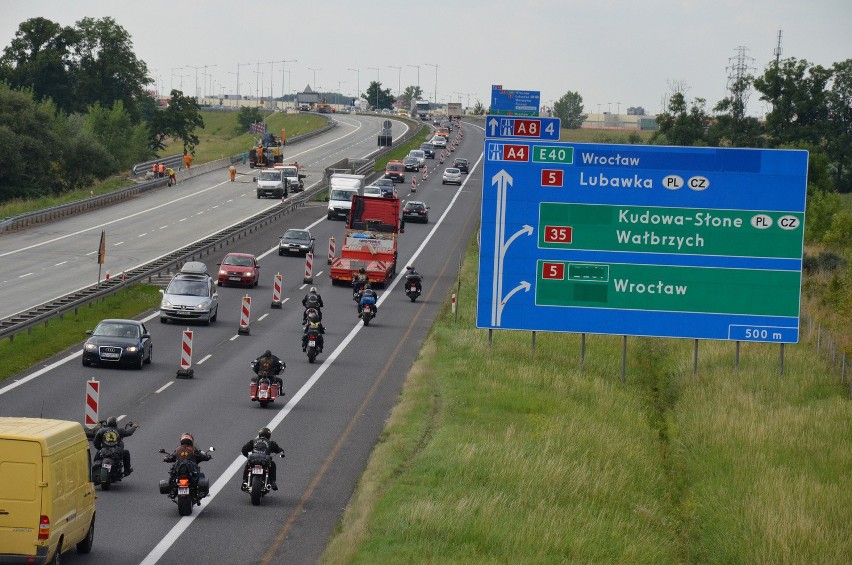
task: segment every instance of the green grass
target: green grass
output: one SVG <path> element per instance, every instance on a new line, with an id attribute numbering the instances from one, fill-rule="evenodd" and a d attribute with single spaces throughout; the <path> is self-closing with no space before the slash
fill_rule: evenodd
<path id="1" fill-rule="evenodd" d="M 133 181 L 125 177 L 118 176 L 96 183 L 90 187 L 52 196 L 46 196 L 34 199 L 16 199 L 0 204 L 0 219 L 15 216 L 48 208 L 107 193 L 132 185 Z"/>
<path id="2" fill-rule="evenodd" d="M 692 376 L 692 340 L 628 339 L 628 384 L 620 384 L 621 337 L 588 335 L 585 367 L 580 368 L 578 335 L 537 333 L 535 358 L 530 353 L 529 332 L 495 332 L 493 346 L 487 346 L 487 331 L 474 329 L 475 247 L 471 247 L 464 267 L 458 323 L 445 307 L 435 324 L 322 562 L 329 563 L 845 563 L 852 562 L 852 548 L 844 533 L 852 519 L 852 492 L 848 481 L 852 460 L 852 407 L 842 387 L 823 368 L 810 345 L 787 346 L 784 377 L 777 376 L 778 346 L 744 343 L 739 374 L 733 370 L 734 343 L 700 342 L 698 378 Z"/>
<path id="3" fill-rule="evenodd" d="M 83 344 L 87 336 L 84 331 L 94 328 L 100 320 L 107 318 L 135 318 L 142 312 L 158 307 L 161 299 L 158 287 L 150 285 L 134 285 L 100 301 L 79 308 L 76 313 L 72 311 L 59 318 L 51 319 L 47 326 L 43 324 L 34 328 L 28 333 L 20 333 L 11 340 L 0 341 L 0 376 L 1 381 L 19 373 L 75 345 Z"/>

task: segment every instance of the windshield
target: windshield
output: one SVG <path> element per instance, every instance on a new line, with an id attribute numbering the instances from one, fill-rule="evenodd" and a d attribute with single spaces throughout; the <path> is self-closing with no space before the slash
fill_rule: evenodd
<path id="1" fill-rule="evenodd" d="M 413 150 L 409 153 L 411 157 L 420 158 L 424 157 L 424 152 L 420 150 Z"/>
<path id="2" fill-rule="evenodd" d="M 380 187 L 371 185 L 372 186 L 369 186 L 365 187 L 364 192 L 365 195 L 376 195 L 381 194 L 381 190 Z"/>
<path id="3" fill-rule="evenodd" d="M 304 240 L 308 240 L 309 238 L 307 232 L 295 230 L 289 230 L 284 233 L 283 239 Z"/>
<path id="4" fill-rule="evenodd" d="M 283 169 L 285 176 L 289 177 L 293 177 L 297 176 L 297 171 L 295 167 L 289 167 Z"/>
<path id="5" fill-rule="evenodd" d="M 330 200 L 342 201 L 350 201 L 353 194 L 356 194 L 352 191 L 340 190 L 331 190 Z"/>
<path id="6" fill-rule="evenodd" d="M 247 267 L 253 266 L 253 262 L 249 257 L 235 256 L 227 256 L 222 264 L 225 265 Z"/>
<path id="7" fill-rule="evenodd" d="M 207 283 L 204 281 L 182 280 L 178 279 L 171 282 L 167 289 L 167 294 L 194 296 L 204 297 L 208 295 L 207 287 Z"/>
<path id="8" fill-rule="evenodd" d="M 138 338 L 139 336 L 139 327 L 133 324 L 113 323 L 100 323 L 93 332 L 92 335 L 97 336 L 117 337 Z"/>
<path id="9" fill-rule="evenodd" d="M 259 176 L 259 180 L 264 181 L 281 181 L 281 176 L 280 172 L 276 171 L 261 171 Z"/>

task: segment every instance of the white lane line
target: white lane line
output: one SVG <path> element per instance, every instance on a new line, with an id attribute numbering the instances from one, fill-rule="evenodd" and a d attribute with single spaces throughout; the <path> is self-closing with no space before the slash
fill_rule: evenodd
<path id="1" fill-rule="evenodd" d="M 208 354 L 196 363 L 197 364 L 199 365 L 203 363 L 207 360 L 212 357 L 212 354 Z"/>
<path id="2" fill-rule="evenodd" d="M 117 422 L 119 422 L 127 416 L 123 414 L 124 415 L 121 415 L 116 418 Z"/>
<path id="3" fill-rule="evenodd" d="M 174 381 L 170 381 L 155 391 L 156 394 L 158 394 L 165 390 L 166 389 L 174 383 Z"/>
<path id="4" fill-rule="evenodd" d="M 257 319 L 258 322 L 261 321 L 269 315 L 268 313 L 265 313 Z"/>
<path id="5" fill-rule="evenodd" d="M 91 251 L 93 252 L 86 253 L 86 256 L 92 255 L 96 253 L 98 253 L 98 251 Z"/>
<path id="6" fill-rule="evenodd" d="M 147 232 L 140 234 L 136 237 L 139 238 L 140 238 L 148 234 L 147 233 Z"/>
<path id="7" fill-rule="evenodd" d="M 60 266 L 68 262 L 67 260 L 65 261 L 63 261 L 54 265 L 55 266 Z"/>
<path id="8" fill-rule="evenodd" d="M 115 246 L 119 246 L 123 244 L 124 242 L 122 241 L 120 242 L 118 242 L 113 245 Z"/>
<path id="9" fill-rule="evenodd" d="M 179 222 L 183 222 L 189 218 L 183 217 L 185 218 L 180 219 Z"/>
<path id="10" fill-rule="evenodd" d="M 34 274 L 35 273 L 31 272 L 19 276 L 18 278 L 24 278 L 30 276 Z"/>
<path id="11" fill-rule="evenodd" d="M 165 229 L 169 226 L 165 225 L 163 226 L 162 226 L 159 228 L 160 230 Z"/>
<path id="12" fill-rule="evenodd" d="M 239 334 L 236 335 L 234 335 L 231 339 L 230 337 L 229 341 L 233 341 L 237 339 L 238 337 L 239 339 Z"/>
<path id="13" fill-rule="evenodd" d="M 323 271 L 319 271 L 313 276 L 318 277 L 323 274 Z"/>

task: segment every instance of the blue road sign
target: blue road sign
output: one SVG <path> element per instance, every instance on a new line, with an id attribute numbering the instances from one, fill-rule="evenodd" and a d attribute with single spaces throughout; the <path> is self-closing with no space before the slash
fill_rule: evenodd
<path id="1" fill-rule="evenodd" d="M 514 115 L 537 116 L 539 113 L 540 101 L 540 91 L 504 90 L 500 85 L 492 85 L 491 104 L 491 113 L 502 115 Z"/>
<path id="2" fill-rule="evenodd" d="M 799 310 L 808 152 L 796 150 L 780 150 L 607 145 L 486 138 L 485 145 L 477 315 L 477 328 L 797 343 L 799 335 Z"/>
<path id="3" fill-rule="evenodd" d="M 551 140 L 558 141 L 560 137 L 561 120 L 556 118 L 499 116 L 488 115 L 485 120 L 486 128 L 486 137 L 495 138 L 516 138 L 532 140 Z"/>

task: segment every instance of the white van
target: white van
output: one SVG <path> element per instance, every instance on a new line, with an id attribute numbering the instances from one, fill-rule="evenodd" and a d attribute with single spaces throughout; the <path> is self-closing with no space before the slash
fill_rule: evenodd
<path id="1" fill-rule="evenodd" d="M 330 178 L 328 209 L 328 219 L 347 218 L 351 207 L 352 196 L 362 194 L 364 189 L 364 183 L 365 175 L 360 175 L 344 173 L 333 173 Z"/>
<path id="2" fill-rule="evenodd" d="M 89 443 L 80 422 L 45 419 L 12 417 L 0 417 L 0 563 L 34 563 L 59 562 L 58 556 L 76 546 L 77 553 L 86 554 L 91 551 L 94 533 L 95 507 L 94 485 L 91 480 Z"/>
<path id="3" fill-rule="evenodd" d="M 288 196 L 287 185 L 287 180 L 282 170 L 277 168 L 262 169 L 254 179 L 257 183 L 256 194 L 258 199 L 266 196 L 270 196 L 276 198 L 280 198 Z"/>

